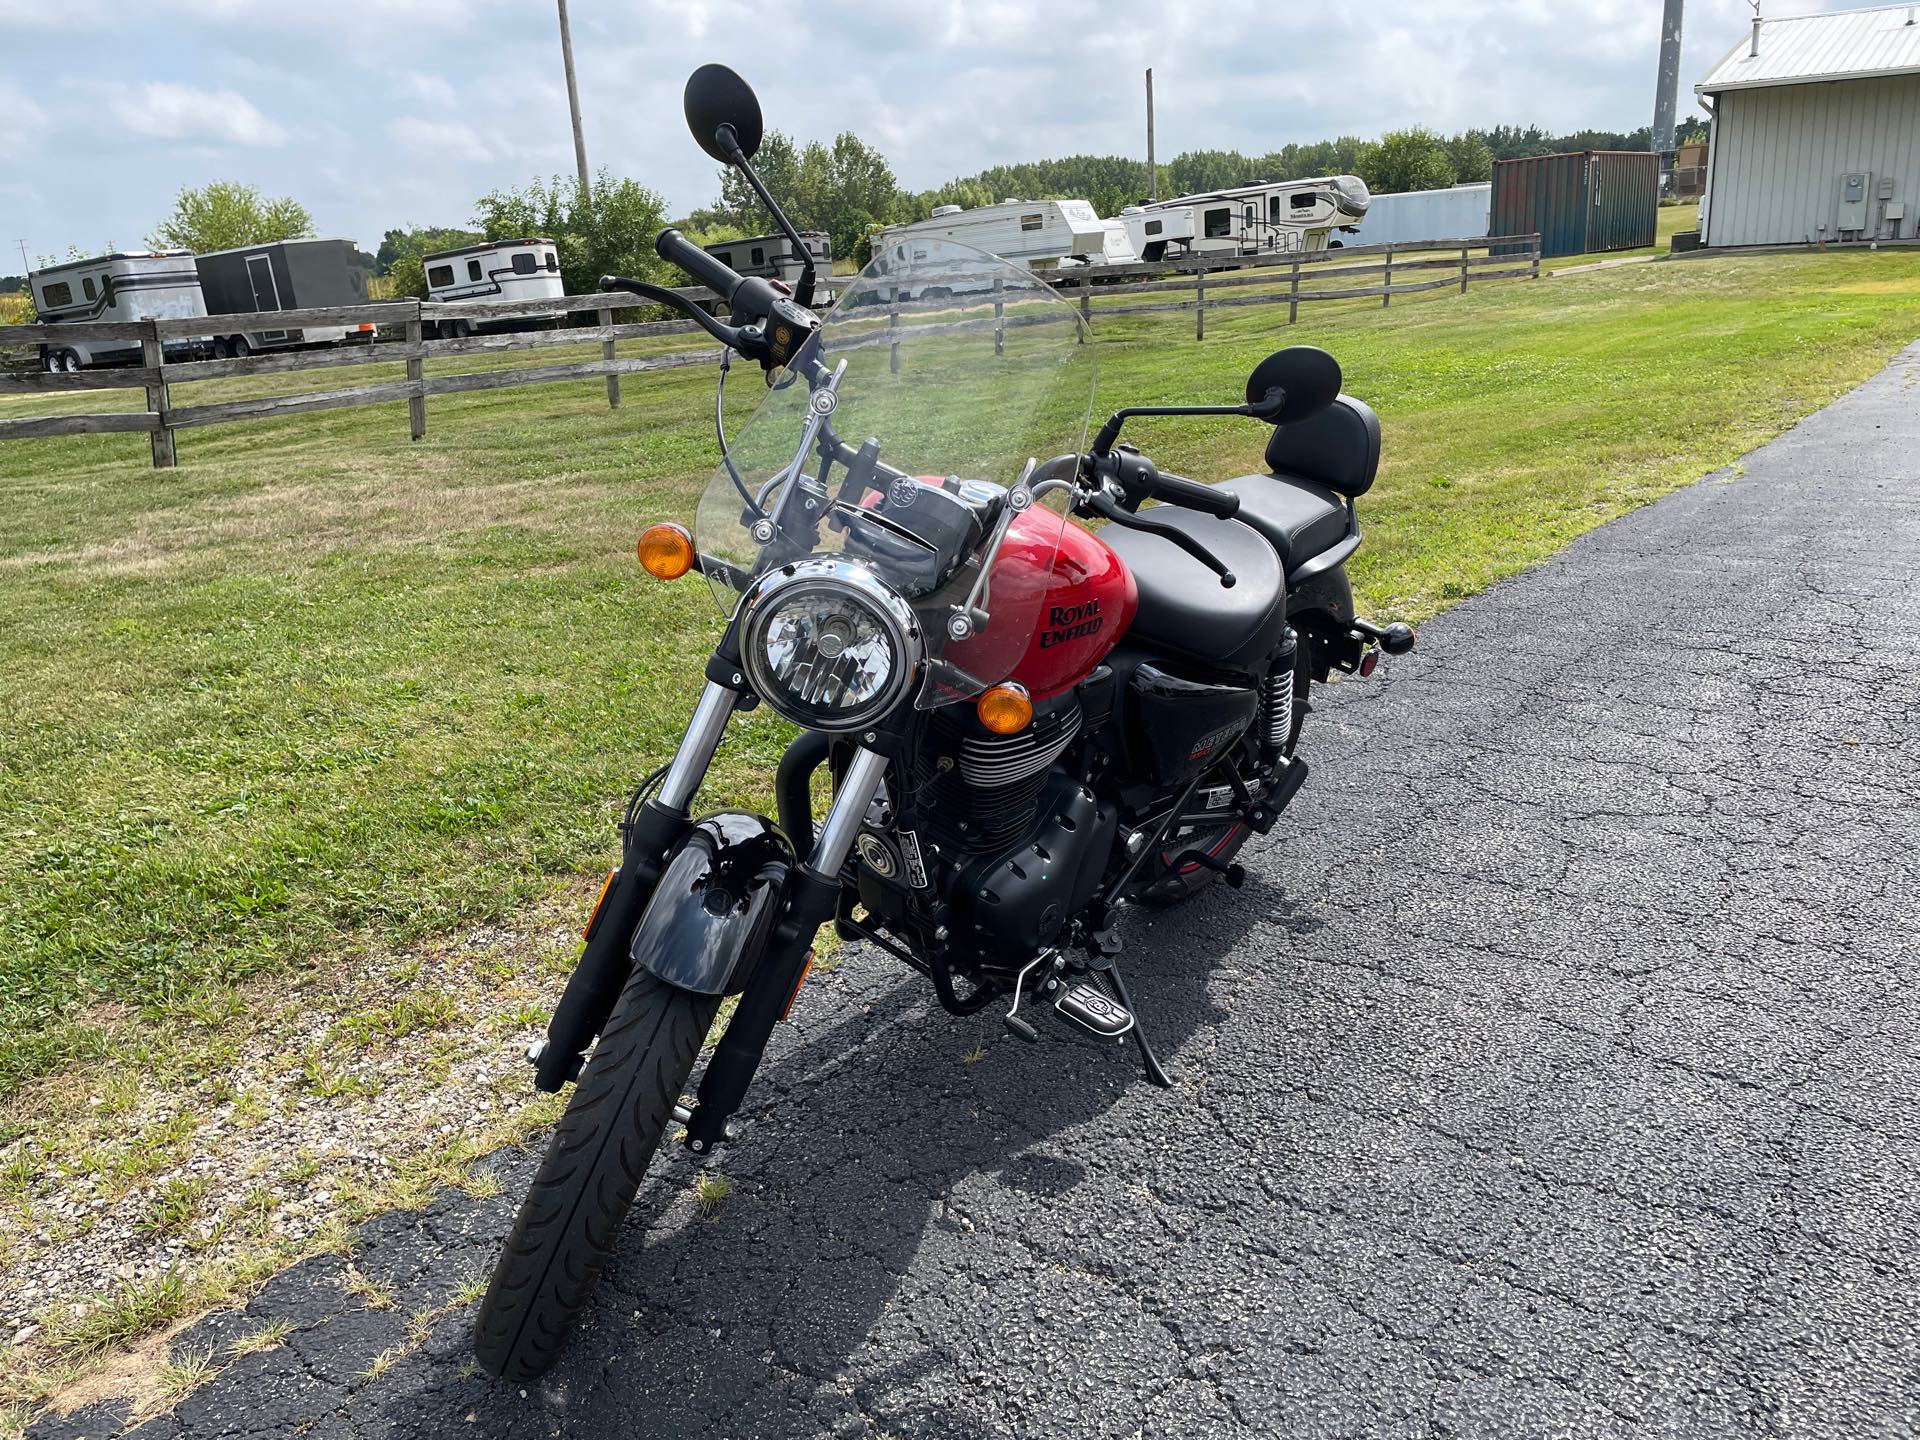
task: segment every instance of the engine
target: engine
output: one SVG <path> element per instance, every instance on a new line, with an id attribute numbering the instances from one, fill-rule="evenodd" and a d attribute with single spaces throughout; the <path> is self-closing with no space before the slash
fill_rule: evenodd
<path id="1" fill-rule="evenodd" d="M 1066 767 L 1085 723 L 1080 700 L 1071 692 L 1039 707 L 1032 725 L 1015 736 L 995 736 L 979 724 L 969 707 L 953 707 L 930 716 L 925 745 L 916 762 L 911 790 L 902 796 L 899 835 L 902 850 L 919 852 L 928 886 L 916 896 L 925 912 L 938 908 L 958 958 L 970 952 L 990 966 L 1022 962 L 1055 941 L 1061 928 L 1096 892 L 1113 846 L 1119 815 Z M 889 899 L 862 889 L 869 910 L 888 909 Z"/>

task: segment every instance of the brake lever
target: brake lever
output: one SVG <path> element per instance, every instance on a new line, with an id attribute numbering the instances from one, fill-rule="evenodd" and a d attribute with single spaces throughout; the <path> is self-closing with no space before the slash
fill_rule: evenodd
<path id="1" fill-rule="evenodd" d="M 1222 588 L 1234 588 L 1238 579 L 1224 563 L 1196 539 L 1181 529 L 1126 510 L 1103 491 L 1095 491 L 1086 496 L 1086 506 L 1112 523 L 1158 536 L 1181 548 L 1218 575 Z"/>
<path id="2" fill-rule="evenodd" d="M 728 325 L 718 320 L 688 298 L 669 288 L 620 276 L 607 275 L 601 277 L 598 288 L 604 292 L 624 292 L 679 310 L 722 344 L 750 359 L 759 359 L 764 349 L 764 343 L 756 343 L 756 335 L 745 328 Z"/>

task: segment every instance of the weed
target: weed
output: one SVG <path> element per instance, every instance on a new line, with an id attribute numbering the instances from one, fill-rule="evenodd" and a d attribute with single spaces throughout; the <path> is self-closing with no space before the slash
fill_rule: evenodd
<path id="1" fill-rule="evenodd" d="M 710 1219 L 716 1216 L 732 1192 L 732 1183 L 725 1175 L 712 1171 L 701 1171 L 695 1177 L 695 1199 L 698 1210 L 703 1217 Z"/>

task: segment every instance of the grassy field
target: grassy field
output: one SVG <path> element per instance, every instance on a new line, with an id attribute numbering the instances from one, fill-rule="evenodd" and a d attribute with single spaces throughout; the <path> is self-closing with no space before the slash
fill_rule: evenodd
<path id="1" fill-rule="evenodd" d="M 648 519 L 686 516 L 709 471 L 712 373 L 705 367 L 630 378 L 617 412 L 599 380 L 432 400 L 427 440 L 410 445 L 401 404 L 181 433 L 179 469 L 151 471 L 143 436 L 0 443 L 0 1290 L 122 1210 L 140 1234 L 273 1240 L 283 1196 L 324 1182 L 347 1218 L 449 1177 L 525 1118 L 522 1080 L 501 1057 L 531 1033 L 574 945 L 570 925 L 614 847 L 613 824 L 627 787 L 674 744 L 720 618 L 703 587 L 647 582 L 632 560 L 631 539 Z M 1367 611 L 1416 619 L 1545 558 L 1581 532 L 1727 463 L 1880 366 L 1920 331 L 1920 254 L 1882 253 L 1639 264 L 1376 306 L 1323 305 L 1289 330 L 1258 309 L 1212 315 L 1202 344 L 1185 316 L 1101 322 L 1099 405 L 1230 399 L 1258 357 L 1282 342 L 1324 343 L 1384 419 L 1384 468 L 1362 507 L 1368 541 L 1351 568 Z M 434 1088 L 446 1110 L 377 1146 L 425 1166 L 351 1193 L 312 1153 L 249 1174 L 247 1230 L 210 1195 L 178 1192 L 180 1168 L 261 1116 L 300 1119 L 327 1105 L 371 1107 L 337 1128 L 361 1149 L 387 1095 Z M 1170 468 L 1205 478 L 1254 468 L 1261 434 L 1249 424 L 1154 421 L 1128 433 Z M 98 1351 L 194 1303 L 169 1260 L 164 1293 L 136 1288 L 66 1323 L 56 1354 Z M 784 729 L 761 710 L 740 726 L 709 787 L 710 799 L 764 804 Z M 177 405 L 342 383 L 337 372 L 178 387 Z M 0 400 L 0 416 L 136 404 L 125 391 Z M 89 1186 L 110 1205 L 67 1220 L 50 1205 L 51 1175 Z M 757 389 L 749 372 L 733 388 L 740 419 Z M 355 378 L 399 378 L 380 363 Z"/>
<path id="2" fill-rule="evenodd" d="M 623 408 L 609 411 L 597 381 L 434 400 L 427 441 L 410 446 L 398 405 L 182 433 L 179 470 L 150 471 L 140 437 L 67 438 L 0 445 L 0 656 L 7 750 L 0 762 L 0 1089 L 93 1048 L 100 1016 L 132 1006 L 162 1014 L 371 927 L 402 940 L 513 912 L 562 877 L 602 863 L 623 787 L 671 746 L 719 616 L 700 587 L 650 584 L 631 562 L 630 538 L 648 518 L 684 514 L 708 470 L 710 373 L 703 367 L 628 381 Z M 1310 319 L 1284 334 L 1256 311 L 1219 321 L 1200 345 L 1178 320 L 1113 321 L 1100 337 L 1101 405 L 1229 397 L 1254 359 L 1281 340 L 1332 347 L 1386 424 L 1383 477 L 1363 506 L 1369 540 L 1352 569 L 1367 607 L 1415 618 L 1539 560 L 1582 531 L 1729 460 L 1882 363 L 1920 329 L 1920 257 L 1888 254 L 1649 264 Z M 1251 468 L 1259 438 L 1248 426 L 1160 421 L 1134 437 L 1174 468 L 1202 476 Z M 761 711 L 715 775 L 716 796 L 758 799 L 784 736 Z"/>

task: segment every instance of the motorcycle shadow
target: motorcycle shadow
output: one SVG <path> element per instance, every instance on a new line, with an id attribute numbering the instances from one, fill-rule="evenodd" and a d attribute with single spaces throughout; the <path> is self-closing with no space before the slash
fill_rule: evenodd
<path id="1" fill-rule="evenodd" d="M 1130 1245 L 1162 1239 L 1151 1212 L 1172 1203 L 1138 1181 L 1140 1145 L 1167 1146 L 1215 1122 L 1201 1103 L 1212 1030 L 1261 958 L 1245 942 L 1257 926 L 1285 925 L 1285 891 L 1252 877 L 1239 893 L 1219 887 L 1164 915 L 1133 917 L 1123 964 L 1140 1013 L 1176 1086 L 1163 1092 L 1142 1079 L 1133 1042 L 1101 1042 L 1054 1016 L 1034 1015 L 1042 1043 L 1029 1046 L 1003 1031 L 998 1007 L 961 1020 L 940 1012 L 926 983 L 870 949 L 856 949 L 828 975 L 813 976 L 757 1077 L 740 1139 L 701 1171 L 676 1144 L 657 1157 L 572 1346 L 542 1381 L 519 1388 L 465 1372 L 466 1322 L 435 1338 L 424 1376 L 373 1405 L 382 1434 L 437 1433 L 450 1411 L 474 1423 L 466 1433 L 678 1436 L 870 1434 L 985 1437 L 1012 1423 L 1044 1433 L 1061 1397 L 1021 1378 L 1036 1345 L 1056 1353 L 1080 1340 L 1052 1313 L 1054 1277 L 1124 1274 Z M 533 1163 L 528 1154 L 503 1163 L 502 1230 Z M 994 1401 L 969 1414 L 968 1391 L 991 1388 Z"/>

